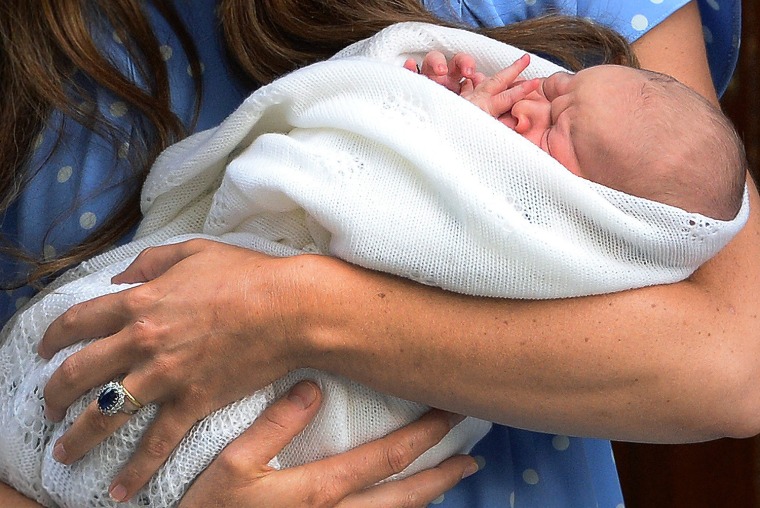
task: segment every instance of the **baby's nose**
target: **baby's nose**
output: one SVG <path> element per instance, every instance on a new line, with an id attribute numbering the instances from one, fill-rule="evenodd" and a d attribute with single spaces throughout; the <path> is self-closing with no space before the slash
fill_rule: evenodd
<path id="1" fill-rule="evenodd" d="M 550 104 L 545 101 L 541 101 L 525 99 L 516 103 L 512 108 L 511 113 L 516 122 L 514 129 L 516 132 L 526 137 L 532 130 L 548 128 L 550 123 Z"/>

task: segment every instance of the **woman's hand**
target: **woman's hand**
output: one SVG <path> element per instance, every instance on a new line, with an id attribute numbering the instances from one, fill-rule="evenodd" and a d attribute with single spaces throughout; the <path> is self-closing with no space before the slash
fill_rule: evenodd
<path id="1" fill-rule="evenodd" d="M 278 297 L 294 290 L 295 281 L 303 277 L 298 258 L 273 258 L 245 249 L 207 240 L 195 240 L 146 250 L 121 274 L 113 278 L 114 283 L 145 282 L 142 285 L 76 305 L 51 324 L 41 341 L 39 354 L 48 359 L 58 350 L 83 339 L 104 337 L 69 357 L 53 375 L 44 391 L 48 418 L 60 420 L 71 403 L 89 390 L 123 376 L 123 384 L 140 403 L 160 403 L 159 414 L 146 432 L 137 451 L 115 482 L 125 486 L 130 495 L 143 486 L 194 424 L 215 410 L 252 393 L 292 370 L 288 363 L 295 358 L 289 351 L 289 343 L 297 334 L 288 305 Z M 77 460 L 122 425 L 130 416 L 121 412 L 111 416 L 104 416 L 93 401 L 54 446 L 54 457 L 67 465 Z"/>
<path id="2" fill-rule="evenodd" d="M 435 468 L 421 472 L 403 480 L 374 485 L 379 481 L 402 470 L 423 452 L 439 441 L 461 418 L 445 412 L 433 410 L 419 420 L 377 441 L 366 444 L 343 454 L 298 467 L 280 470 L 273 469 L 266 464 L 316 415 L 321 396 L 315 385 L 307 381 L 295 385 L 289 395 L 269 407 L 246 432 L 230 444 L 195 481 L 180 503 L 180 508 L 208 507 L 330 506 L 349 507 L 401 506 L 408 507 L 425 506 L 452 487 L 462 478 L 478 470 L 474 459 L 464 456 L 452 457 Z"/>

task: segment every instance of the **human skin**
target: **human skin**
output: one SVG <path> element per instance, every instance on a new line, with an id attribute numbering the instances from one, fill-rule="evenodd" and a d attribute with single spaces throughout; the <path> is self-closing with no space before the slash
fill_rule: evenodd
<path id="1" fill-rule="evenodd" d="M 440 419 L 441 412 L 434 411 L 390 436 L 372 444 L 373 450 L 364 446 L 318 462 L 277 471 L 266 465 L 315 415 L 319 405 L 319 393 L 314 383 L 302 382 L 294 388 L 304 394 L 301 400 L 292 401 L 290 396 L 278 402 L 253 424 L 252 428 L 228 446 L 219 458 L 192 485 L 180 504 L 180 508 L 219 506 L 237 507 L 242 506 L 320 506 L 341 508 L 383 506 L 424 507 L 462 479 L 478 469 L 472 458 L 464 456 L 453 457 L 438 466 L 399 481 L 378 485 L 374 484 L 403 469 L 415 458 L 442 438 L 452 425 L 461 421 L 462 416 L 450 415 Z M 221 491 L 217 486 L 229 482 L 230 477 L 234 482 Z M 314 402 L 304 408 L 302 403 L 311 397 Z M 391 441 L 403 445 L 400 449 L 387 444 Z M 307 488 L 293 489 L 294 484 L 307 485 Z M 398 450 L 399 454 L 388 454 L 386 450 Z"/>
<path id="2" fill-rule="evenodd" d="M 737 210 L 720 209 L 698 191 L 677 184 L 690 178 L 699 179 L 718 177 L 712 153 L 698 146 L 696 141 L 674 130 L 669 134 L 680 141 L 660 153 L 660 157 L 682 158 L 682 165 L 668 175 L 673 183 L 669 188 L 662 185 L 661 167 L 640 162 L 653 147 L 636 141 L 646 139 L 648 131 L 676 119 L 685 125 L 704 125 L 703 140 L 716 139 L 713 149 L 720 150 L 717 146 L 734 147 L 734 139 L 726 139 L 727 131 L 718 130 L 704 120 L 712 115 L 711 106 L 697 93 L 664 75 L 620 65 L 597 65 L 575 73 L 559 72 L 542 79 L 520 80 L 519 76 L 530 64 L 528 53 L 489 78 L 475 70 L 477 64 L 470 54 L 458 53 L 448 61 L 442 53 L 434 51 L 424 55 L 421 73 L 467 100 L 538 147 L 576 175 L 622 192 L 657 201 L 722 220 L 732 220 Z M 651 89 L 654 79 L 666 98 L 645 100 L 643 90 Z M 404 65 L 408 70 L 417 70 L 413 59 Z M 659 183 L 642 186 L 642 182 L 653 179 Z M 692 153 L 689 159 L 680 156 L 685 152 Z"/>
<path id="3" fill-rule="evenodd" d="M 132 494 L 145 482 L 196 419 L 297 367 L 309 366 L 347 376 L 384 392 L 462 413 L 534 430 L 639 441 L 680 442 L 753 435 L 760 430 L 758 311 L 754 291 L 759 287 L 760 223 L 757 192 L 750 181 L 751 214 L 746 228 L 717 256 L 684 282 L 608 295 L 556 301 L 514 301 L 465 297 L 313 255 L 281 260 L 204 241 L 147 251 L 118 282 L 151 280 L 140 287 L 75 307 L 48 330 L 40 353 L 46 358 L 65 345 L 90 336 L 112 335 L 68 359 L 47 385 L 45 396 L 50 417 L 58 420 L 69 403 L 88 389 L 102 384 L 121 372 L 129 372 L 124 384 L 142 401 L 160 401 L 163 410 L 129 464 L 114 481 Z M 643 67 L 669 74 L 716 102 L 706 63 L 697 7 L 691 2 L 633 45 Z M 123 422 L 122 415 L 105 420 L 92 405 L 59 442 L 65 450 L 63 462 L 73 462 Z M 240 361 L 243 384 L 221 379 L 231 361 Z M 236 268 L 233 274 L 219 270 L 219 255 Z M 188 360 L 198 358 L 211 362 L 205 369 Z M 192 384 L 196 372 L 202 373 L 203 384 Z"/>
<path id="4" fill-rule="evenodd" d="M 192 485 L 180 503 L 180 508 L 209 507 L 324 506 L 346 508 L 385 506 L 424 507 L 451 488 L 461 479 L 477 471 L 477 463 L 469 456 L 453 456 L 436 467 L 398 481 L 375 485 L 379 481 L 402 470 L 427 449 L 439 441 L 463 417 L 434 409 L 417 421 L 379 440 L 368 443 L 346 453 L 301 466 L 277 470 L 268 465 L 271 459 L 312 420 L 320 406 L 321 394 L 317 386 L 305 381 L 295 385 L 286 396 L 270 405 L 247 431 L 224 450 Z M 0 482 L 0 505 L 21 508 L 32 508 L 41 506 Z"/>

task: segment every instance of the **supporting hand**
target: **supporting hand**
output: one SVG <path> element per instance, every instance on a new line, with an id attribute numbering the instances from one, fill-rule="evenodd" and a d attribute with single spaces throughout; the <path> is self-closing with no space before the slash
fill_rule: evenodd
<path id="1" fill-rule="evenodd" d="M 212 506 L 219 507 L 337 506 L 342 508 L 387 506 L 424 507 L 452 487 L 462 478 L 476 472 L 477 466 L 473 459 L 466 456 L 452 457 L 435 468 L 418 473 L 403 480 L 375 485 L 379 481 L 402 470 L 423 452 L 438 442 L 462 417 L 434 410 L 417 421 L 383 438 L 330 458 L 298 467 L 280 470 L 273 469 L 266 464 L 316 415 L 321 395 L 314 384 L 303 382 L 294 387 L 288 395 L 268 408 L 244 434 L 230 444 L 194 483 L 182 500 L 179 508 L 188 508 Z"/>

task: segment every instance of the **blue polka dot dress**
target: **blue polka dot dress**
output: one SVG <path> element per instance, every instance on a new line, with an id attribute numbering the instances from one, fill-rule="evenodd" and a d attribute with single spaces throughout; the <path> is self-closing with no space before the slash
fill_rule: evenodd
<path id="1" fill-rule="evenodd" d="M 128 142 L 116 147 L 76 123 L 54 114 L 48 129 L 37 138 L 30 166 L 39 169 L 25 193 L 0 220 L 2 231 L 37 256 L 52 257 L 81 242 L 90 231 L 109 218 L 116 202 L 131 186 L 126 159 L 132 147 Z M 482 508 L 517 507 L 618 508 L 624 506 L 609 442 L 531 432 L 497 425 L 473 451 L 482 469 L 433 503 L 443 507 Z M 422 0 L 427 7 L 444 18 L 458 18 L 475 25 L 501 25 L 536 16 L 553 7 L 566 14 L 586 16 L 611 26 L 633 41 L 685 4 L 686 0 L 652 0 L 622 1 L 583 0 L 573 1 L 551 0 Z M 201 130 L 217 124 L 251 92 L 232 75 L 216 22 L 213 0 L 184 0 L 175 2 L 200 52 L 205 92 L 196 129 Z M 734 69 L 738 51 L 740 1 L 699 0 L 715 88 L 723 92 Z M 176 36 L 158 15 L 150 14 L 162 46 L 161 52 L 169 70 L 173 93 L 171 101 L 176 112 L 188 123 L 192 115 L 194 87 L 187 59 Z M 135 117 L 126 104 L 101 89 L 94 89 L 99 109 L 108 119 L 128 130 Z M 128 75 L 139 81 L 117 35 L 102 32 L 97 38 L 113 60 Z M 31 287 L 0 292 L 0 324 L 4 322 L 35 293 Z M 24 265 L 0 256 L 0 281 L 9 282 L 26 269 Z M 63 135 L 57 146 L 55 132 L 61 126 Z"/>

